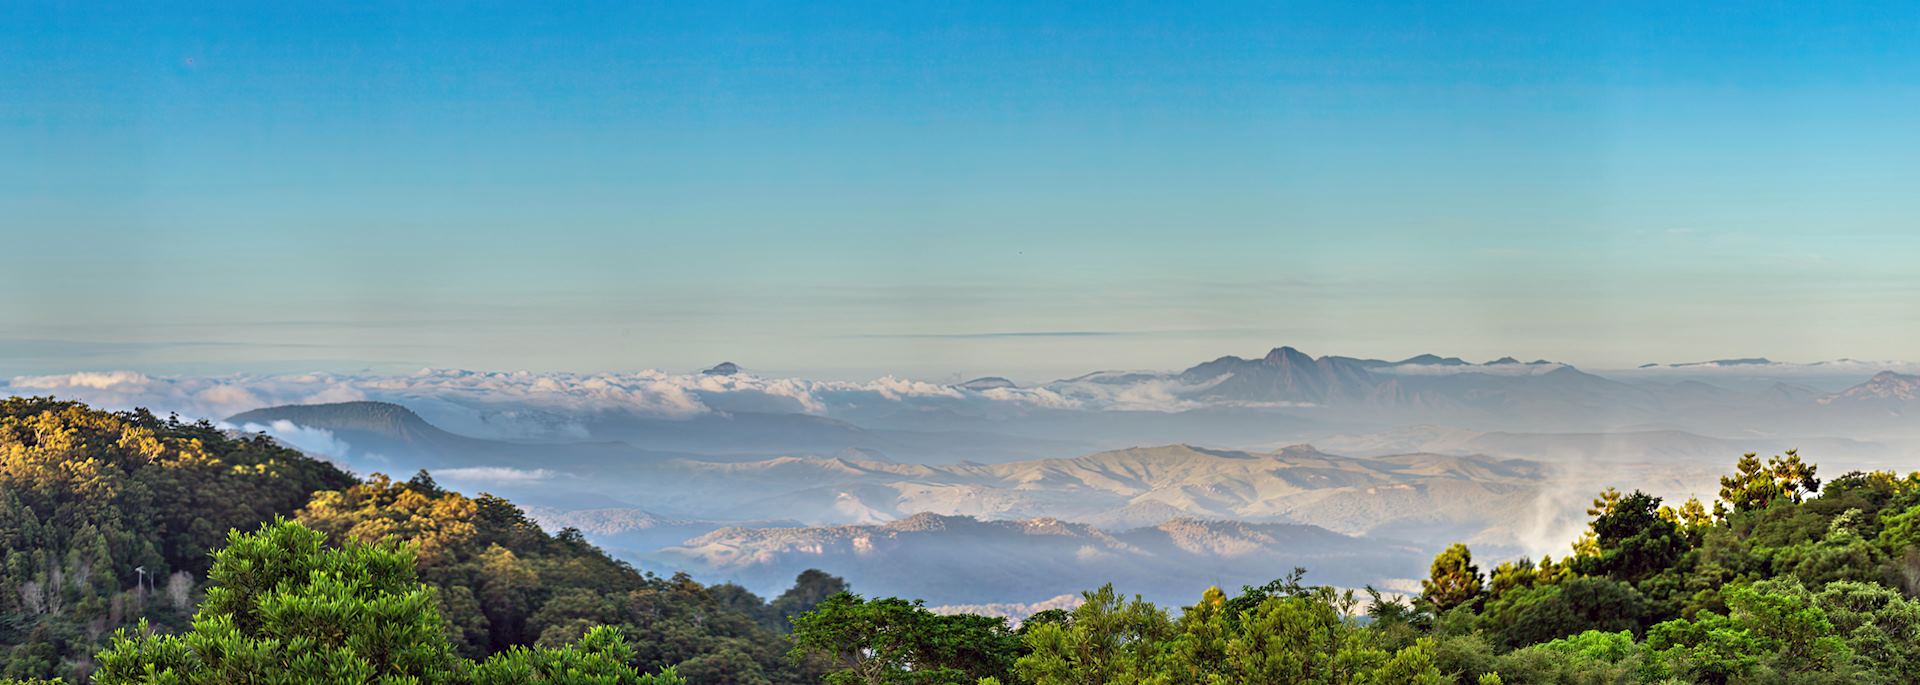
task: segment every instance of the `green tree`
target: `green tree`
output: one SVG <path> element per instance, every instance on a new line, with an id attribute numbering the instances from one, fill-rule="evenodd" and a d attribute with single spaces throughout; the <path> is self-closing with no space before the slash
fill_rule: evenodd
<path id="1" fill-rule="evenodd" d="M 825 682 L 845 685 L 966 684 L 986 677 L 1009 676 L 1020 639 L 1011 632 L 1004 619 L 965 615 L 942 616 L 926 610 L 920 602 L 891 598 L 868 600 L 844 591 L 826 599 L 811 611 L 793 617 L 792 656 L 795 660 L 824 659 L 833 665 Z"/>
<path id="2" fill-rule="evenodd" d="M 1437 556 L 1432 563 L 1429 578 L 1422 581 L 1423 599 L 1442 612 L 1460 606 L 1467 605 L 1479 599 L 1483 591 L 1484 580 L 1478 567 L 1473 562 L 1471 551 L 1463 544 L 1455 543 Z"/>
<path id="3" fill-rule="evenodd" d="M 1488 603 L 1479 619 L 1482 629 L 1506 647 L 1516 648 L 1557 639 L 1591 630 L 1610 632 L 1641 630 L 1648 611 L 1646 599 L 1635 589 L 1626 583 L 1606 578 L 1576 577 L 1559 583 L 1511 591 L 1495 601 Z"/>
<path id="4" fill-rule="evenodd" d="M 102 412 L 74 402 L 18 397 L 0 401 L 0 677 L 86 679 L 95 666 L 92 658 L 111 631 L 144 619 L 164 630 L 184 627 L 188 615 L 173 599 L 151 593 L 177 574 L 181 593 L 189 596 L 193 580 L 208 571 L 210 549 L 220 544 L 229 528 L 253 528 L 277 515 L 292 514 L 316 490 L 344 487 L 354 482 L 348 474 L 261 437 L 233 437 L 208 424 L 157 418 L 147 411 Z"/>
<path id="5" fill-rule="evenodd" d="M 1035 626 L 1023 634 L 1023 642 L 1028 653 L 1017 660 L 1016 671 L 1024 679 L 1037 685 L 1080 685 L 1086 683 L 1109 683 L 1117 685 L 1146 682 L 1176 629 L 1166 613 L 1137 597 L 1129 601 L 1117 593 L 1110 584 L 1099 589 L 1083 594 L 1084 602 L 1063 621 L 1051 621 Z"/>
<path id="6" fill-rule="evenodd" d="M 816 569 L 807 569 L 797 576 L 792 587 L 771 601 L 769 607 L 773 628 L 783 631 L 791 627 L 791 617 L 811 611 L 829 598 L 850 590 L 848 584 L 841 578 Z"/>
<path id="7" fill-rule="evenodd" d="M 1595 537 L 1595 555 L 1579 557 L 1579 570 L 1592 575 L 1601 575 L 1631 583 L 1637 582 L 1671 568 L 1689 547 L 1689 541 L 1679 525 L 1659 514 L 1660 499 L 1637 491 L 1619 499 L 1613 506 L 1593 520 L 1591 529 Z"/>
<path id="8" fill-rule="evenodd" d="M 1750 511 L 1765 508 L 1775 501 L 1801 502 L 1804 494 L 1817 491 L 1821 482 L 1815 477 L 1818 467 L 1804 462 L 1795 450 L 1788 450 L 1785 455 L 1772 457 L 1763 465 L 1754 453 L 1748 453 L 1737 462 L 1735 474 L 1721 478 L 1720 500 L 1738 511 Z"/>
<path id="9" fill-rule="evenodd" d="M 282 519 L 251 534 L 231 533 L 227 547 L 215 553 L 206 599 L 195 616 L 191 630 L 181 635 L 157 634 L 143 624 L 135 631 L 120 630 L 101 657 L 95 680 L 103 685 L 126 683 L 214 684 L 219 683 L 449 683 L 580 682 L 668 685 L 682 682 L 670 672 L 644 677 L 632 664 L 632 651 L 617 631 L 596 628 L 578 644 L 543 650 L 513 649 L 477 665 L 457 656 L 442 627 L 433 590 L 417 580 L 410 546 L 349 542 L 338 548 L 326 547 L 324 534 Z"/>

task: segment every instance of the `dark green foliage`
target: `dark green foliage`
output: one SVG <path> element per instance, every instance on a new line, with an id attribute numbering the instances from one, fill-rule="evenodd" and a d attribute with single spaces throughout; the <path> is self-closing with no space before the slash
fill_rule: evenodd
<path id="1" fill-rule="evenodd" d="M 843 579 L 818 570 L 809 569 L 801 573 L 796 579 L 794 586 L 773 600 L 768 607 L 768 620 L 776 630 L 784 631 L 790 628 L 793 617 L 811 611 L 829 598 L 849 591 L 849 587 Z"/>
<path id="2" fill-rule="evenodd" d="M 1619 500 L 1611 509 L 1593 520 L 1592 527 L 1599 555 L 1581 558 L 1577 571 L 1632 582 L 1637 582 L 1670 568 L 1690 545 L 1678 524 L 1659 515 L 1660 499 L 1637 491 Z"/>
<path id="3" fill-rule="evenodd" d="M 1850 473 L 1835 479 L 1821 492 L 1815 468 L 1792 453 L 1763 462 L 1751 454 L 1740 459 L 1734 474 L 1722 479 L 1722 497 L 1711 516 L 1696 501 L 1674 510 L 1645 494 L 1608 492 L 1595 500 L 1591 535 L 1575 545 L 1577 554 L 1547 576 L 1523 561 L 1499 565 L 1472 631 L 1450 631 L 1438 644 L 1438 663 L 1465 683 L 1496 671 L 1504 682 L 1837 682 L 1920 683 L 1920 608 L 1909 597 L 1920 577 L 1920 538 L 1912 534 L 1920 520 L 1920 474 Z M 1436 575 L 1460 576 L 1462 550 L 1452 548 L 1435 560 Z"/>
<path id="4" fill-rule="evenodd" d="M 1545 585 L 1509 592 L 1499 600 L 1489 604 L 1481 617 L 1482 628 L 1501 645 L 1516 647 L 1545 642 L 1591 630 L 1611 632 L 1640 630 L 1647 611 L 1645 599 L 1631 585 L 1603 577 L 1578 577 L 1553 585 Z"/>

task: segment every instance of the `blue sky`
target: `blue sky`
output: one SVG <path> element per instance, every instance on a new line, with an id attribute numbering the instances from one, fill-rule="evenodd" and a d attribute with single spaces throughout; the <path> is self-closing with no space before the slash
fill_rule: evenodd
<path id="1" fill-rule="evenodd" d="M 1315 353 L 1548 357 L 1597 366 L 1735 356 L 1906 358 L 1920 331 L 1920 41 L 1920 5 L 1875 3 L 1682 7 L 1674 3 L 1267 3 L 1186 8 L 1176 3 L 580 3 L 557 9 L 526 3 L 238 3 L 177 8 L 25 2 L 0 6 L 0 288 L 0 374 L 111 368 L 182 372 L 455 366 L 491 369 L 687 369 L 730 358 L 754 369 L 829 377 L 1001 375 L 1038 378 L 1102 367 L 1162 368 L 1289 343 Z"/>

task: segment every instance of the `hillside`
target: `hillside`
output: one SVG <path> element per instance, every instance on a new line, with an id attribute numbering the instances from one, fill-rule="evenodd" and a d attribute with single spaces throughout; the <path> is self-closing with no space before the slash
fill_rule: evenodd
<path id="1" fill-rule="evenodd" d="M 251 528 L 276 516 L 293 515 L 315 492 L 350 486 L 354 479 L 331 465 L 279 447 L 267 439 L 234 439 L 208 425 L 158 419 L 145 411 L 106 413 L 73 402 L 15 397 L 0 402 L 0 598 L 0 676 L 84 675 L 93 669 L 92 655 L 104 645 L 103 631 L 145 619 L 165 628 L 181 627 L 210 562 L 208 552 L 222 542 L 230 528 Z"/>
<path id="2" fill-rule="evenodd" d="M 805 567 L 828 567 L 865 591 L 922 598 L 939 605 L 1041 600 L 1107 582 L 1118 582 L 1151 597 L 1174 598 L 1194 586 L 1258 584 L 1271 579 L 1277 569 L 1301 566 L 1323 569 L 1317 580 L 1358 586 L 1384 575 L 1416 568 L 1431 551 L 1404 544 L 1353 538 L 1314 526 L 1177 519 L 1150 526 L 1114 531 L 1049 518 L 988 521 L 967 517 L 923 513 L 883 524 L 806 528 L 726 528 L 663 551 L 662 556 L 680 559 L 712 575 L 736 580 L 750 587 L 769 587 Z"/>
<path id="3" fill-rule="evenodd" d="M 786 659 L 782 637 L 786 617 L 845 587 L 837 578 L 808 573 L 795 591 L 769 602 L 736 586 L 704 586 L 683 575 L 666 578 L 642 573 L 587 543 L 577 531 L 544 532 L 513 503 L 489 494 L 471 498 L 441 488 L 425 474 L 403 483 L 375 473 L 366 483 L 264 437 L 231 435 L 210 425 L 161 420 L 144 411 L 109 413 L 47 398 L 0 400 L 0 656 L 0 679 L 62 677 L 85 683 L 112 631 L 145 620 L 161 633 L 185 629 L 207 583 L 211 552 L 230 540 L 229 530 L 254 531 L 278 517 L 289 517 L 339 543 L 408 542 L 449 630 L 448 643 L 464 655 L 476 658 L 535 643 L 555 646 L 578 639 L 592 625 L 624 628 L 634 658 L 651 672 L 675 664 L 692 682 L 803 683 L 818 679 L 805 666 Z M 404 412 L 365 403 L 325 411 L 355 417 L 361 430 L 455 442 Z"/>
<path id="4" fill-rule="evenodd" d="M 1302 445 L 1263 454 L 1170 445 L 1103 452 L 1071 459 L 1047 459 L 996 464 L 914 465 L 846 458 L 784 458 L 724 463 L 677 459 L 633 471 L 664 487 L 649 494 L 649 505 L 703 518 L 792 519 L 815 524 L 885 522 L 921 512 L 1003 519 L 1046 517 L 1120 527 L 1152 525 L 1175 517 L 1306 523 L 1354 535 L 1384 529 L 1468 536 L 1531 501 L 1549 469 L 1529 461 L 1421 454 L 1362 459 L 1332 456 Z"/>

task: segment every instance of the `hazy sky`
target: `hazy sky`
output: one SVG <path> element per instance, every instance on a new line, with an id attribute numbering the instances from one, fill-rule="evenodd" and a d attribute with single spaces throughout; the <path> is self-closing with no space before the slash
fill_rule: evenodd
<path id="1" fill-rule="evenodd" d="M 1099 368 L 1162 368 L 1289 343 L 1313 353 L 1549 357 L 1598 367 L 1731 356 L 1913 358 L 1920 329 L 1920 6 L 1913 3 L 1687 8 L 1681 3 L 1267 3 L 1190 8 L 1184 3 L 648 3 L 482 4 L 236 3 L 223 7 L 9 2 L 0 11 L 0 375 L 86 368 L 202 372 L 455 366 L 490 369 L 692 369 L 728 358 L 756 369 L 828 377 L 1002 375 L 1033 379 Z"/>

